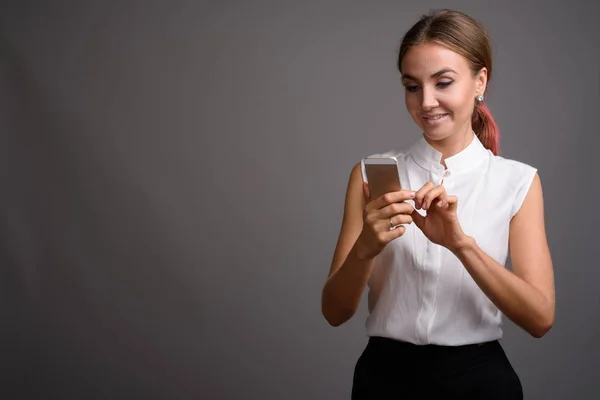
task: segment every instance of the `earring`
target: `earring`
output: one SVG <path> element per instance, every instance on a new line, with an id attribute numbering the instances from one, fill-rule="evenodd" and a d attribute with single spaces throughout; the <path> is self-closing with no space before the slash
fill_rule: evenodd
<path id="1" fill-rule="evenodd" d="M 483 102 L 484 98 L 483 94 L 480 94 L 476 97 L 477 101 L 482 102 Z"/>

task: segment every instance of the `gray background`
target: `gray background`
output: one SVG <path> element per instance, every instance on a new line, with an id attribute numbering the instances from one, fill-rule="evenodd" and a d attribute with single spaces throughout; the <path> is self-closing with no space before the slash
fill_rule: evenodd
<path id="1" fill-rule="evenodd" d="M 320 295 L 340 227 L 345 189 L 352 165 L 367 154 L 410 144 L 419 134 L 406 112 L 395 57 L 400 37 L 423 12 L 442 6 L 460 9 L 480 19 L 492 35 L 495 66 L 487 100 L 502 132 L 502 155 L 539 167 L 545 191 L 548 236 L 556 271 L 557 309 L 555 327 L 538 341 L 507 321 L 503 344 L 523 382 L 527 399 L 593 399 L 600 394 L 600 306 L 598 259 L 598 116 L 600 97 L 598 2 L 543 2 L 293 1 L 105 1 L 101 2 L 5 0 L 0 15 L 0 112 L 1 318 L 2 390 L 13 398 L 142 399 L 349 399 L 354 364 L 367 340 L 364 331 L 365 303 L 353 320 L 338 328 L 329 327 L 320 313 Z"/>

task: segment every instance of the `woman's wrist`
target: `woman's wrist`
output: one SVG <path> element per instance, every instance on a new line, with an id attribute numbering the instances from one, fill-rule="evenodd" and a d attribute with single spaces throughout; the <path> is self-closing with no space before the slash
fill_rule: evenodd
<path id="1" fill-rule="evenodd" d="M 460 256 L 464 251 L 472 248 L 477 245 L 477 244 L 474 238 L 465 234 L 461 238 L 457 240 L 450 246 L 448 246 L 448 249 L 457 256 Z"/>
<path id="2" fill-rule="evenodd" d="M 369 255 L 369 251 L 367 247 L 363 245 L 360 236 L 355 243 L 353 250 L 355 257 L 360 261 L 366 262 L 371 260 L 374 258 Z"/>

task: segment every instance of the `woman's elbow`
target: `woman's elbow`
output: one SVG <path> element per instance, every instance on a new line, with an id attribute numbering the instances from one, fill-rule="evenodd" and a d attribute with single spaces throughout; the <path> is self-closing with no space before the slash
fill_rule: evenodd
<path id="1" fill-rule="evenodd" d="M 325 314 L 324 315 L 324 316 L 329 325 L 333 327 L 337 327 L 341 326 L 345 321 L 346 323 L 346 319 L 338 318 L 334 318 Z"/>
<path id="2" fill-rule="evenodd" d="M 323 316 L 328 323 L 331 327 L 336 327 L 340 326 L 349 320 L 354 315 L 354 311 L 346 308 L 335 307 L 330 304 L 328 306 L 327 302 L 323 301 L 322 303 L 321 310 Z"/>
<path id="3" fill-rule="evenodd" d="M 537 339 L 541 338 L 552 328 L 550 327 L 543 327 L 545 328 L 540 328 L 529 332 L 531 336 Z"/>
<path id="4" fill-rule="evenodd" d="M 322 313 L 326 321 L 333 327 L 339 327 L 352 318 L 353 314 L 351 310 L 342 309 L 338 310 L 327 310 L 323 307 Z"/>
<path id="5" fill-rule="evenodd" d="M 551 329 L 554 323 L 554 316 L 552 315 L 537 324 L 529 330 L 530 335 L 535 338 L 541 338 L 547 334 Z"/>

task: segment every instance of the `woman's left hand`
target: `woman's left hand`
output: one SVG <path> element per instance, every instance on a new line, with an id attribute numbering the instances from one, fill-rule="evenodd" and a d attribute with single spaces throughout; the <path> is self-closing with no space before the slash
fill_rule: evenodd
<path id="1" fill-rule="evenodd" d="M 458 200 L 456 196 L 447 195 L 446 191 L 443 185 L 436 186 L 432 183 L 428 181 L 422 188 L 417 191 L 414 199 L 415 207 L 411 215 L 415 224 L 431 242 L 445 247 L 452 251 L 460 247 L 467 237 L 461 227 L 457 217 L 457 210 Z M 416 210 L 420 208 L 426 211 L 426 216 L 423 216 Z"/>

